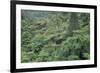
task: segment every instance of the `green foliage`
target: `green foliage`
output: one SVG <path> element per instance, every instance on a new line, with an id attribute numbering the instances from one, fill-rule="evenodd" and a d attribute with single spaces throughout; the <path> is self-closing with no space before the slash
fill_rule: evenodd
<path id="1" fill-rule="evenodd" d="M 22 10 L 21 15 L 22 19 L 21 20 L 21 61 L 22 63 L 33 62 L 42 62 L 55 61 L 59 61 L 76 60 L 85 60 L 90 59 L 90 25 L 89 20 L 90 22 L 90 15 L 87 13 L 78 13 L 64 12 L 60 12 L 36 11 L 26 10 Z"/>
<path id="2" fill-rule="evenodd" d="M 70 55 L 69 57 L 68 55 L 68 60 L 79 60 L 79 57 L 75 55 Z"/>

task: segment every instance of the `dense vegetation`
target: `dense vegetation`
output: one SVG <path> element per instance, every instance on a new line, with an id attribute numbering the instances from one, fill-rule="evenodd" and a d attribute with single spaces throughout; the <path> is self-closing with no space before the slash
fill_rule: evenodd
<path id="1" fill-rule="evenodd" d="M 65 12 L 60 12 L 46 11 L 42 11 L 26 10 L 22 10 L 21 13 L 21 61 L 22 63 L 33 62 L 38 62 L 55 61 L 60 61 L 77 60 L 86 60 L 90 58 L 90 23 L 90 17 L 89 13 L 83 13 Z"/>

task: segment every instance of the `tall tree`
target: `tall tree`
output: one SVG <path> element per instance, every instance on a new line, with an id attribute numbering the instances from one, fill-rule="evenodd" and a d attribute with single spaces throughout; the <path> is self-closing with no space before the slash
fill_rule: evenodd
<path id="1" fill-rule="evenodd" d="M 71 36 L 72 34 L 72 32 L 77 29 L 79 28 L 78 18 L 77 13 L 70 13 L 70 17 L 69 24 L 69 32 Z"/>

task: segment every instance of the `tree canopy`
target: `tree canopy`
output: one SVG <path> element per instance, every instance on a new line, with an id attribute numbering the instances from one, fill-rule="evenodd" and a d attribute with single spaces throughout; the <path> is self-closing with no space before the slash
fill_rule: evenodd
<path id="1" fill-rule="evenodd" d="M 83 13 L 67 12 L 63 12 L 45 11 L 27 10 L 22 10 L 21 13 L 21 61 L 22 63 L 33 62 L 40 62 L 57 61 L 80 60 L 85 60 L 90 59 L 90 14 L 88 13 Z"/>

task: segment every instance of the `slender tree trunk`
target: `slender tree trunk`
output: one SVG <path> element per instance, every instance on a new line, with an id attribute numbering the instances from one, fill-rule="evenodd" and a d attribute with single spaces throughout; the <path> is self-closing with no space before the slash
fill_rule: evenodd
<path id="1" fill-rule="evenodd" d="M 69 34 L 72 35 L 74 30 L 78 29 L 79 28 L 78 19 L 77 13 L 72 13 L 70 14 L 69 27 Z"/>

